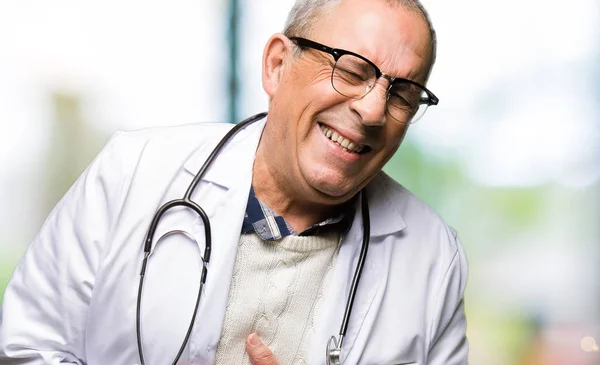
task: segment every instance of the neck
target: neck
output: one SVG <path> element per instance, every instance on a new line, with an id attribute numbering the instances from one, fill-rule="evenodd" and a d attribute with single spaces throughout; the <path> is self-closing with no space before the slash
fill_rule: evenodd
<path id="1" fill-rule="evenodd" d="M 328 218 L 335 212 L 336 206 L 327 205 L 321 204 L 307 200 L 297 186 L 288 182 L 285 176 L 276 168 L 277 164 L 270 162 L 268 152 L 262 149 L 260 143 L 259 146 L 253 168 L 252 184 L 257 198 L 282 217 L 293 227 L 296 232 L 301 232 L 307 228 Z"/>

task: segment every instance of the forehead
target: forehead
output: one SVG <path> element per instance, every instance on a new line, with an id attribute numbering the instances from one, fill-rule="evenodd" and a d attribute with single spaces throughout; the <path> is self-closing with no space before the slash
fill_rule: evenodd
<path id="1" fill-rule="evenodd" d="M 390 5 L 384 0 L 342 0 L 339 4 L 318 18 L 311 31 L 313 39 L 332 47 L 345 49 L 361 54 L 376 64 L 383 72 L 394 76 L 408 78 L 417 81 L 422 81 L 426 78 L 429 67 L 431 49 L 429 29 L 427 24 L 421 14 L 400 5 Z"/>

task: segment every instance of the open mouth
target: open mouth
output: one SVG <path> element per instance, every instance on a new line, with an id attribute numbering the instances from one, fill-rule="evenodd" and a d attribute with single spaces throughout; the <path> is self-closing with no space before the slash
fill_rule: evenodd
<path id="1" fill-rule="evenodd" d="M 331 130 L 326 126 L 318 122 L 319 127 L 325 136 L 340 147 L 343 150 L 348 153 L 363 154 L 370 152 L 371 147 L 364 145 L 356 144 L 336 132 Z"/>

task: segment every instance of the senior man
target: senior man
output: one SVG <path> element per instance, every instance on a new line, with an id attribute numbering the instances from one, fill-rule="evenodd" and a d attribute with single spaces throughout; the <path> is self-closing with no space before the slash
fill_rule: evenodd
<path id="1" fill-rule="evenodd" d="M 268 115 L 247 126 L 225 143 L 208 169 L 200 169 L 229 127 L 210 123 L 116 134 L 51 214 L 18 267 L 6 291 L 0 327 L 0 364 L 254 364 L 415 364 L 450 365 L 467 364 L 463 295 L 466 279 L 465 256 L 455 233 L 428 207 L 380 171 L 396 151 L 409 127 L 427 106 L 437 104 L 436 96 L 424 87 L 435 57 L 435 35 L 423 7 L 415 0 L 299 0 L 292 10 L 284 34 L 273 34 L 265 47 L 263 61 L 263 86 L 270 99 Z M 151 225 L 156 210 L 165 203 L 181 197 L 187 188 L 186 197 L 202 206 L 210 225 L 212 244 L 205 232 L 210 227 L 192 209 L 175 205 Z M 199 169 L 205 171 L 196 188 L 189 187 Z M 198 283 L 206 278 L 198 306 Z"/>

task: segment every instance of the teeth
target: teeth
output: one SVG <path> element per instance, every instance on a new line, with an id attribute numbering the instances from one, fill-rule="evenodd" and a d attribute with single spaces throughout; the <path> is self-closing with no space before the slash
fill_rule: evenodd
<path id="1" fill-rule="evenodd" d="M 363 150 L 363 146 L 355 144 L 337 133 L 338 132 L 332 131 L 325 126 L 320 124 L 320 127 L 325 136 L 337 144 L 341 148 L 347 152 L 355 153 L 359 153 Z"/>

